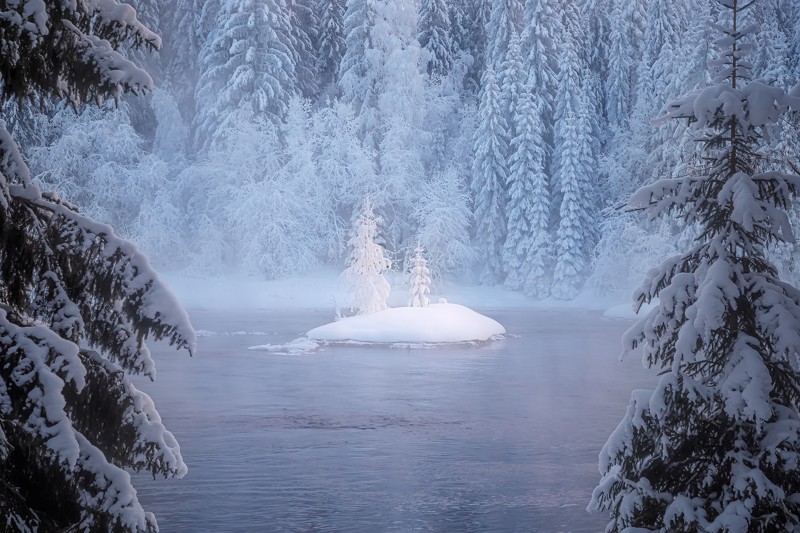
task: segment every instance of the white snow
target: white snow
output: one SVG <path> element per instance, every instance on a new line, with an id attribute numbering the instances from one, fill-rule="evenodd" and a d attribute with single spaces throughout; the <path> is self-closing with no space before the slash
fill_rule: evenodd
<path id="1" fill-rule="evenodd" d="M 449 303 L 445 304 L 432 304 L 426 307 L 400 307 L 388 309 L 374 313 L 345 318 L 309 331 L 307 335 L 309 339 L 325 341 L 343 341 L 347 340 L 382 343 L 441 343 L 486 340 L 505 333 L 505 328 L 499 323 L 464 306 Z"/>
<path id="2" fill-rule="evenodd" d="M 279 355 L 298 355 L 316 351 L 320 344 L 308 338 L 298 338 L 286 344 L 280 345 L 273 345 L 269 344 L 254 346 L 247 348 L 250 350 L 267 351 Z"/>

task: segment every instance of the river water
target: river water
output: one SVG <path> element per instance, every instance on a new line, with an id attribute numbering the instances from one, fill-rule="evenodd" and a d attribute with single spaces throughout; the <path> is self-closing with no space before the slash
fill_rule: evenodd
<path id="1" fill-rule="evenodd" d="M 618 361 L 621 335 L 631 322 L 605 319 L 596 311 L 485 310 L 483 311 L 506 326 L 509 337 L 491 343 L 430 348 L 330 346 L 306 355 L 280 355 L 246 349 L 252 345 L 284 343 L 329 320 L 328 311 L 220 313 L 198 311 L 191 314 L 196 329 L 206 330 L 194 359 L 157 345 L 158 376 L 154 383 L 136 382 L 153 397 L 166 425 L 177 436 L 190 471 L 182 481 L 134 476 L 143 507 L 155 513 L 162 531 L 219 532 L 283 531 L 300 532 L 484 532 L 599 532 L 605 527 L 605 516 L 584 511 L 597 480 L 597 456 L 605 440 L 622 417 L 633 389 L 651 386 L 656 379 L 635 360 Z"/>

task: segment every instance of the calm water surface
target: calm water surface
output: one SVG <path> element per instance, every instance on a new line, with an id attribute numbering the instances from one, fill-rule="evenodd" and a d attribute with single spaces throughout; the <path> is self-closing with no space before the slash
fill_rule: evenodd
<path id="1" fill-rule="evenodd" d="M 137 475 L 135 481 L 143 507 L 155 513 L 162 531 L 219 532 L 281 531 L 302 532 L 481 532 L 485 531 L 602 532 L 606 517 L 584 511 L 599 476 L 596 465 L 599 450 L 624 413 L 632 389 L 650 386 L 656 379 L 635 360 L 618 362 L 620 336 L 631 323 L 604 319 L 595 311 L 492 310 L 484 312 L 505 325 L 510 338 L 482 345 L 415 349 L 391 347 L 331 346 L 312 354 L 290 356 L 247 350 L 250 345 L 284 343 L 329 320 L 330 311 L 220 313 L 192 312 L 194 327 L 217 333 L 200 338 L 200 352 L 192 359 L 157 346 L 158 377 L 154 383 L 138 382 L 154 399 L 165 422 L 180 442 L 190 472 L 183 480 L 163 480 Z"/>

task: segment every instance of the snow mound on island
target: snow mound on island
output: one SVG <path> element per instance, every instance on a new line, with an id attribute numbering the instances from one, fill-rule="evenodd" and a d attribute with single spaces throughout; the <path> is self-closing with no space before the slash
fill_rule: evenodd
<path id="1" fill-rule="evenodd" d="M 332 323 L 313 329 L 306 334 L 309 339 L 324 341 L 355 341 L 381 343 L 446 343 L 476 341 L 483 341 L 505 333 L 505 328 L 494 320 L 458 304 L 440 303 L 422 307 L 399 307 L 368 314 L 344 318 Z"/>

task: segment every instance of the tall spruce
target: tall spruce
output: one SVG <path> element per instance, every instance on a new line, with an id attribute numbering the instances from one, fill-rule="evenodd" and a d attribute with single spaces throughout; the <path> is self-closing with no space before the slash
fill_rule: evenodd
<path id="1" fill-rule="evenodd" d="M 131 373 L 154 377 L 155 367 L 144 340 L 163 338 L 192 352 L 196 337 L 183 310 L 159 280 L 145 257 L 130 243 L 117 237 L 111 227 L 89 220 L 73 206 L 34 186 L 25 159 L 4 124 L 0 128 L 0 362 L 0 528 L 15 531 L 153 531 L 158 528 L 153 514 L 143 511 L 127 469 L 178 478 L 187 472 L 176 441 L 163 425 L 151 399 L 132 385 Z M 161 39 L 138 21 L 132 7 L 113 3 L 44 1 L 8 4 L 0 23 L 0 47 L 14 52 L 0 54 L 3 99 L 62 98 L 76 106 L 129 94 L 143 94 L 154 87 L 150 76 L 123 56 L 131 47 L 159 48 Z"/>
<path id="2" fill-rule="evenodd" d="M 781 281 L 765 254 L 767 245 L 793 239 L 786 211 L 800 188 L 797 166 L 766 172 L 763 131 L 791 107 L 800 107 L 800 85 L 788 96 L 783 89 L 750 79 L 744 56 L 749 48 L 748 31 L 740 26 L 744 1 L 717 0 L 730 17 L 718 42 L 719 68 L 713 85 L 674 102 L 668 107 L 667 118 L 688 120 L 697 130 L 704 152 L 696 171 L 684 177 L 664 179 L 638 190 L 631 199 L 631 207 L 645 210 L 652 218 L 673 214 L 700 226 L 701 233 L 691 248 L 652 270 L 636 296 L 637 306 L 658 298 L 656 306 L 624 336 L 625 353 L 641 352 L 644 364 L 662 374 L 655 390 L 634 391 L 627 413 L 599 455 L 602 480 L 594 492 L 590 508 L 609 511 L 612 517 L 606 531 L 721 531 L 736 532 L 793 531 L 800 529 L 800 389 L 800 291 Z"/>
<path id="3" fill-rule="evenodd" d="M 449 72 L 454 60 L 454 53 L 453 34 L 451 27 L 450 11 L 446 0 L 422 0 L 419 18 L 419 27 L 417 39 L 425 54 L 424 59 L 427 73 L 431 76 L 443 76 Z"/>
<path id="4" fill-rule="evenodd" d="M 580 56 L 578 46 L 580 31 L 578 11 L 575 6 L 565 6 L 561 53 L 559 57 L 560 70 L 554 131 L 553 182 L 559 207 L 555 249 L 555 262 L 552 293 L 558 298 L 570 299 L 576 296 L 586 277 L 595 233 L 594 201 L 594 187 L 595 167 L 593 159 L 593 144 L 588 93 L 588 68 Z"/>
<path id="5" fill-rule="evenodd" d="M 515 123 L 515 134 L 510 143 L 507 217 L 507 235 L 503 250 L 503 258 L 508 270 L 507 285 L 514 289 L 521 290 L 537 298 L 547 297 L 551 291 L 548 276 L 551 241 L 549 230 L 551 201 L 548 176 L 545 171 L 547 152 L 541 100 L 532 86 L 525 86 L 512 113 Z"/>
<path id="6" fill-rule="evenodd" d="M 481 275 L 482 280 L 486 283 L 493 284 L 503 281 L 505 269 L 502 263 L 502 250 L 506 235 L 506 191 L 508 176 L 507 160 L 508 154 L 508 127 L 502 107 L 501 92 L 494 68 L 490 65 L 484 72 L 480 105 L 478 111 L 480 123 L 474 137 L 475 158 L 473 165 L 472 189 L 475 200 L 474 210 L 476 243 L 480 254 L 486 258 Z"/>
<path id="7" fill-rule="evenodd" d="M 291 98 L 297 91 L 297 79 L 295 69 L 296 58 L 291 31 L 291 17 L 285 0 L 224 0 L 216 20 L 216 26 L 209 35 L 200 53 L 201 74 L 196 91 L 197 113 L 195 120 L 195 141 L 199 147 L 209 147 L 216 142 L 227 121 L 236 116 L 235 112 L 246 107 L 266 116 L 276 125 L 285 118 Z"/>
<path id="8" fill-rule="evenodd" d="M 344 26 L 345 0 L 318 0 L 317 7 L 317 18 L 319 25 L 317 32 L 317 46 L 316 69 L 322 89 L 326 88 L 337 80 L 341 61 L 345 51 Z"/>

